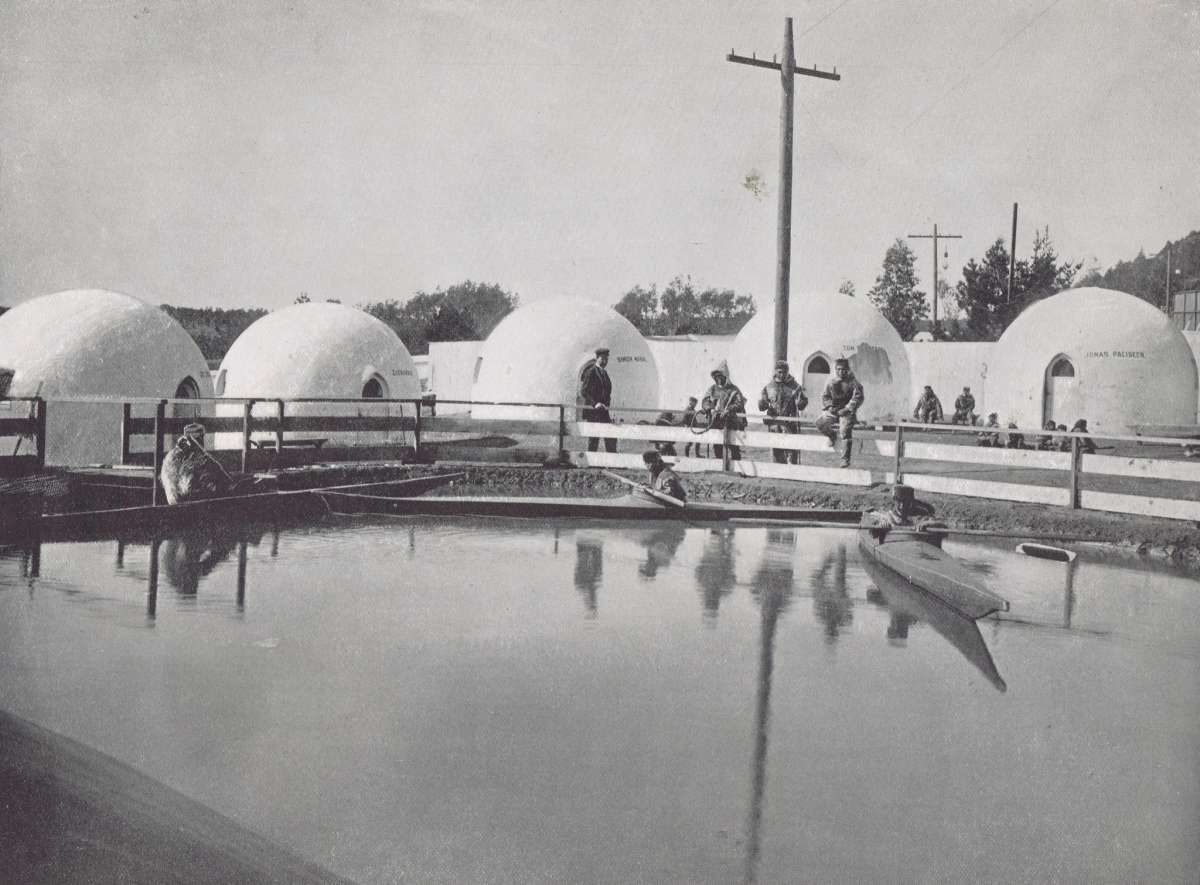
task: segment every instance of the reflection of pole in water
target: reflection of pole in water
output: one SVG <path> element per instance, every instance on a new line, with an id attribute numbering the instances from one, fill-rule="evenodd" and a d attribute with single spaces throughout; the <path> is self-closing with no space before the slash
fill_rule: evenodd
<path id="1" fill-rule="evenodd" d="M 116 558 L 115 567 L 119 570 L 124 568 L 125 542 L 119 539 L 116 543 Z"/>
<path id="2" fill-rule="evenodd" d="M 238 545 L 238 555 L 236 589 L 236 609 L 240 612 L 244 611 L 245 592 L 245 588 L 247 568 L 247 541 L 241 540 Z"/>
<path id="3" fill-rule="evenodd" d="M 594 618 L 598 611 L 598 589 L 601 583 L 603 568 L 603 546 L 598 540 L 576 538 L 576 558 L 574 578 L 575 586 L 583 598 L 587 616 Z"/>
<path id="4" fill-rule="evenodd" d="M 279 551 L 280 535 L 280 531 L 278 527 L 272 526 L 271 537 L 270 554 L 271 558 L 277 558 Z"/>
<path id="5" fill-rule="evenodd" d="M 556 524 L 553 531 L 553 555 L 557 556 L 559 552 L 559 544 L 560 528 Z"/>
<path id="6" fill-rule="evenodd" d="M 156 616 L 156 609 L 158 585 L 160 540 L 156 537 L 151 543 L 149 557 L 149 569 L 147 599 L 147 617 L 149 621 L 153 622 Z"/>
<path id="7" fill-rule="evenodd" d="M 1068 629 L 1071 627 L 1072 619 L 1075 606 L 1074 580 L 1075 562 L 1073 559 L 1068 561 L 1066 569 L 1064 596 L 1064 611 L 1063 626 Z"/>
<path id="8" fill-rule="evenodd" d="M 774 642 L 778 619 L 788 606 L 793 589 L 792 550 L 795 545 L 795 533 L 790 531 L 771 531 L 768 536 L 762 562 L 754 577 L 752 591 L 760 606 L 760 648 L 755 717 L 755 740 L 752 770 L 752 791 L 747 833 L 747 851 L 744 876 L 746 884 L 757 881 L 757 868 L 761 852 L 762 823 L 768 749 L 771 686 L 773 671 Z"/>

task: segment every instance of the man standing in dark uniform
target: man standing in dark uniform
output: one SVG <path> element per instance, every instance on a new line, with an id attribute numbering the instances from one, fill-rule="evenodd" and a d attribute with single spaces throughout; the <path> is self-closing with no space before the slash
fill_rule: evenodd
<path id="1" fill-rule="evenodd" d="M 612 383 L 606 369 L 609 358 L 609 349 L 605 347 L 595 349 L 595 358 L 585 363 L 580 374 L 579 400 L 583 406 L 581 417 L 584 421 L 593 422 L 611 423 L 609 408 L 611 403 Z M 605 450 L 610 453 L 616 453 L 616 438 L 604 438 Z M 588 438 L 588 452 L 598 451 L 599 438 Z"/>

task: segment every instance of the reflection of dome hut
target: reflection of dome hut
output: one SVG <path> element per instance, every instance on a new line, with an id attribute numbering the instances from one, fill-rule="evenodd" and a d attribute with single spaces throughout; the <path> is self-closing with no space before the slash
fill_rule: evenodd
<path id="1" fill-rule="evenodd" d="M 803 384 L 810 401 L 804 416 L 815 417 L 821 410 L 821 394 L 837 357 L 847 357 L 855 375 L 864 386 L 865 399 L 858 418 L 865 421 L 892 419 L 907 414 L 909 393 L 909 362 L 901 337 L 883 315 L 863 299 L 837 294 L 794 294 L 789 303 L 788 356 L 792 374 Z M 773 305 L 755 315 L 740 331 L 731 348 L 729 362 L 734 381 L 741 387 L 753 405 L 762 386 L 772 378 L 774 314 Z"/>
<path id="2" fill-rule="evenodd" d="M 40 396 L 47 400 L 47 462 L 57 464 L 113 463 L 120 459 L 121 402 L 136 398 L 192 398 L 213 396 L 207 365 L 200 350 L 182 326 L 158 308 L 127 295 L 104 290 L 72 290 L 41 296 L 20 304 L 0 317 L 0 363 L 13 372 L 8 394 L 15 397 Z M 54 403 L 54 399 L 91 397 L 115 401 L 111 403 Z M 199 408 L 180 405 L 168 408 L 168 415 L 200 415 Z M 135 438 L 135 450 L 146 450 L 153 442 L 143 437 Z M 152 414 L 154 408 L 141 405 L 135 414 Z"/>
<path id="3" fill-rule="evenodd" d="M 403 342 L 386 324 L 363 311 L 334 303 L 304 303 L 275 311 L 254 322 L 237 339 L 224 357 L 218 378 L 218 392 L 222 397 L 285 400 L 308 398 L 375 399 L 420 399 L 420 388 L 416 368 Z M 413 404 L 376 405 L 369 408 L 353 403 L 299 403 L 287 405 L 287 415 L 414 415 Z M 339 444 L 400 441 L 400 433 L 321 433 Z M 240 434 L 219 434 L 219 448 L 240 447 Z M 256 418 L 276 415 L 274 404 L 260 404 L 253 409 Z M 223 405 L 218 408 L 221 415 L 241 415 L 241 406 Z M 288 433 L 285 438 L 312 437 L 313 433 Z M 274 433 L 255 433 L 256 438 L 274 439 Z"/>
<path id="4" fill-rule="evenodd" d="M 561 297 L 531 303 L 509 314 L 488 337 L 477 359 L 471 399 L 476 402 L 507 402 L 575 405 L 581 369 L 600 345 L 611 349 L 607 370 L 612 380 L 612 406 L 654 409 L 658 404 L 659 381 L 655 360 L 642 336 L 630 322 L 610 308 L 581 299 Z M 477 406 L 472 409 L 473 417 L 557 418 L 558 410 Z M 626 420 L 639 420 L 635 413 Z"/>
<path id="5" fill-rule="evenodd" d="M 1087 418 L 1090 430 L 1124 433 L 1130 424 L 1193 424 L 1197 414 L 1197 365 L 1186 340 L 1165 315 L 1149 303 L 1125 293 L 1092 287 L 1068 290 L 1029 306 L 1006 330 L 995 347 L 992 371 L 995 386 L 989 396 L 1003 416 L 1023 427 L 1041 427 L 1049 418 L 1070 428 L 1078 418 Z"/>

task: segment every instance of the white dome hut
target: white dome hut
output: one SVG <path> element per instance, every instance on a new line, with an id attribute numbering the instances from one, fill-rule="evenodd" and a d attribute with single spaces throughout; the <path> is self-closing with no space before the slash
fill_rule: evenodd
<path id="1" fill-rule="evenodd" d="M 649 347 L 634 325 L 614 310 L 594 302 L 568 297 L 556 297 L 525 305 L 507 316 L 491 333 L 477 358 L 471 398 L 475 403 L 534 403 L 575 405 L 581 368 L 601 345 L 611 349 L 607 370 L 612 380 L 612 408 L 657 408 L 659 403 L 658 369 Z M 478 418 L 558 418 L 557 409 L 474 406 L 471 413 Z M 624 419 L 636 422 L 640 415 L 631 412 Z M 653 417 L 641 414 L 641 420 Z"/>
<path id="2" fill-rule="evenodd" d="M 199 348 L 180 324 L 160 309 L 128 295 L 100 289 L 80 289 L 44 295 L 23 302 L 0 317 L 0 366 L 13 372 L 8 395 L 19 397 L 40 396 L 47 401 L 47 462 L 61 466 L 119 462 L 122 402 L 138 398 L 162 399 L 212 397 L 213 391 L 206 362 Z M 191 416 L 204 414 L 199 406 L 171 406 L 168 415 Z M 54 402 L 57 398 L 96 397 L 112 403 Z M 153 447 L 153 439 L 135 437 L 133 449 L 143 451 Z M 152 417 L 154 408 L 141 403 L 133 414 Z"/>
<path id="3" fill-rule="evenodd" d="M 846 357 L 866 396 L 858 418 L 865 421 L 893 420 L 908 413 L 910 389 L 910 367 L 904 344 L 891 323 L 865 299 L 840 294 L 802 293 L 793 295 L 789 303 L 788 358 L 792 373 L 803 385 L 810 402 L 802 416 L 814 419 L 821 411 L 821 395 L 837 358 Z M 733 379 L 747 396 L 750 410 L 754 411 L 760 390 L 773 377 L 774 305 L 756 314 L 742 329 L 731 346 L 729 361 Z"/>
<path id="4" fill-rule="evenodd" d="M 230 348 L 221 365 L 217 380 L 218 395 L 227 398 L 290 400 L 306 398 L 377 399 L 420 399 L 420 386 L 416 366 L 402 341 L 387 324 L 361 310 L 331 302 L 297 304 L 268 314 L 247 327 Z M 413 404 L 299 403 L 287 405 L 287 415 L 414 415 Z M 373 444 L 404 441 L 400 432 L 348 432 L 322 435 L 338 445 Z M 240 434 L 217 434 L 218 448 L 240 447 Z M 254 417 L 275 416 L 277 406 L 265 402 L 254 407 Z M 241 406 L 223 404 L 217 408 L 220 415 L 241 415 Z M 311 437 L 318 434 L 289 432 L 284 438 Z M 274 433 L 255 433 L 255 439 L 274 439 Z"/>
<path id="5" fill-rule="evenodd" d="M 1062 292 L 1029 306 L 1004 332 L 993 353 L 991 402 L 1004 421 L 1014 421 L 1021 427 L 1042 427 L 1047 419 L 1070 428 L 1079 418 L 1087 418 L 1090 430 L 1123 433 L 1134 424 L 1194 424 L 1197 416 L 1197 365 L 1185 338 L 1159 309 L 1127 293 L 1087 286 Z"/>

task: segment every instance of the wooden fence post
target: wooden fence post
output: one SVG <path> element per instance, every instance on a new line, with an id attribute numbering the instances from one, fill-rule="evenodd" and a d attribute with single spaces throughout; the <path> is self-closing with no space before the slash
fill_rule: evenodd
<path id="1" fill-rule="evenodd" d="M 129 403 L 124 403 L 122 407 L 120 457 L 119 464 L 124 465 L 129 464 L 130 451 L 131 449 L 129 427 L 132 416 L 132 405 Z"/>
<path id="2" fill-rule="evenodd" d="M 894 468 L 894 484 L 901 484 L 903 481 L 903 475 L 902 462 L 904 442 L 903 427 L 899 422 L 896 427 L 895 439 Z"/>
<path id="3" fill-rule="evenodd" d="M 165 413 L 167 402 L 164 398 L 156 406 L 154 422 L 154 434 L 155 440 L 154 445 L 152 491 L 152 505 L 157 505 L 161 502 L 159 478 L 164 457 L 165 419 Z"/>
<path id="4" fill-rule="evenodd" d="M 241 464 L 241 470 L 243 474 L 249 472 L 250 451 L 252 428 L 252 411 L 255 400 L 249 399 L 243 405 L 243 418 Z"/>
<path id="5" fill-rule="evenodd" d="M 415 402 L 414 448 L 414 460 L 420 462 L 421 458 L 420 449 L 421 443 L 422 421 L 422 400 L 418 398 Z"/>
<path id="6" fill-rule="evenodd" d="M 557 460 L 560 465 L 564 465 L 566 457 L 565 452 L 566 422 L 565 416 L 566 410 L 565 404 L 559 404 L 559 424 L 557 444 Z"/>
<path id="7" fill-rule="evenodd" d="M 730 443 L 732 435 L 732 430 L 727 420 L 723 429 L 724 444 L 722 454 L 722 470 L 730 473 L 732 464 L 732 458 L 730 448 Z"/>
<path id="8" fill-rule="evenodd" d="M 1080 449 L 1078 436 L 1071 436 L 1071 461 L 1070 484 L 1070 508 L 1074 510 L 1079 509 L 1079 489 Z"/>
<path id="9" fill-rule="evenodd" d="M 39 396 L 35 398 L 35 433 L 36 459 L 38 468 L 44 468 L 46 456 L 47 416 L 47 402 Z"/>
<path id="10" fill-rule="evenodd" d="M 283 399 L 277 399 L 277 415 L 279 423 L 276 433 L 276 458 L 282 459 L 284 444 L 284 434 L 285 402 Z"/>

